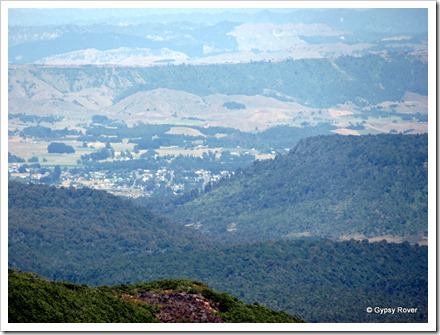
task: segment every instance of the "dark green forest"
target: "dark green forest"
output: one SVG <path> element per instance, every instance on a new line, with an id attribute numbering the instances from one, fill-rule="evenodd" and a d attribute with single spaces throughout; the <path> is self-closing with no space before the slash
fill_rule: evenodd
<path id="1" fill-rule="evenodd" d="M 72 275 L 67 279 L 94 284 L 132 283 L 164 278 L 192 278 L 206 283 L 214 289 L 227 292 L 249 303 L 256 301 L 276 310 L 281 310 L 300 317 L 307 322 L 427 322 L 428 269 L 427 247 L 406 243 L 397 243 L 357 241 L 334 242 L 329 240 L 308 238 L 294 240 L 258 243 L 211 249 L 207 251 L 197 251 L 180 254 L 165 254 L 147 258 L 142 257 L 128 262 L 121 257 L 101 264 L 99 268 L 82 271 L 83 276 Z M 370 306 L 404 306 L 418 308 L 418 312 L 414 314 L 388 315 L 367 314 L 365 309 Z"/>
<path id="2" fill-rule="evenodd" d="M 58 269 L 58 280 L 96 285 L 130 284 L 160 279 L 177 278 L 189 278 L 204 282 L 216 290 L 227 292 L 248 303 L 258 302 L 276 310 L 281 310 L 299 317 L 307 322 L 427 322 L 428 314 L 428 285 L 427 270 L 428 266 L 427 247 L 405 243 L 400 244 L 383 242 L 354 241 L 336 242 L 328 240 L 305 238 L 297 240 L 270 242 L 242 245 L 181 253 L 168 253 L 151 256 L 139 256 L 114 254 L 106 260 L 95 259 L 93 263 L 74 264 L 66 262 L 65 267 Z M 365 309 L 371 306 L 400 306 L 417 309 L 417 313 L 389 315 L 368 314 Z M 57 270 L 50 262 L 44 261 L 50 279 Z"/>
<path id="3" fill-rule="evenodd" d="M 32 273 L 25 273 L 9 268 L 8 275 L 9 288 L 8 293 L 8 318 L 10 323 L 139 323 L 166 322 L 223 322 L 246 323 L 256 322 L 261 323 L 297 323 L 302 321 L 285 313 L 271 310 L 259 304 L 246 304 L 229 294 L 216 292 L 203 283 L 186 280 L 165 280 L 133 285 L 129 285 L 92 287 L 65 282 L 52 282 Z M 147 296 L 158 297 L 173 301 L 165 306 L 148 301 Z"/>
<path id="4" fill-rule="evenodd" d="M 173 214 L 175 219 L 165 218 L 174 203 L 158 203 L 148 208 L 101 191 L 9 182 L 8 197 L 8 266 L 22 271 L 33 272 L 52 280 L 98 286 L 143 283 L 160 279 L 187 279 L 200 281 L 219 291 L 234 295 L 248 304 L 258 303 L 296 316 L 307 322 L 427 322 L 427 289 L 428 247 L 408 242 L 398 243 L 359 241 L 339 241 L 342 235 L 360 233 L 370 237 L 389 234 L 409 239 L 427 234 L 427 135 L 339 136 L 335 135 L 303 139 L 288 153 L 267 161 L 259 161 L 210 187 L 187 203 L 181 203 Z M 382 315 L 366 312 L 366 308 L 376 306 L 417 308 L 417 312 Z M 116 292 L 108 288 L 81 288 L 81 301 L 95 300 L 98 292 Z M 64 305 L 52 302 L 47 308 L 59 311 Z M 183 224 L 199 222 L 203 225 L 198 230 Z M 151 309 L 147 308 L 139 317 L 149 317 Z M 97 313 L 98 320 L 106 320 L 106 316 Z M 162 217 L 152 212 L 162 208 Z M 107 295 L 101 302 L 113 299 Z M 83 315 L 81 320 L 92 320 Z"/>
<path id="5" fill-rule="evenodd" d="M 398 236 L 415 241 L 421 241 L 427 234 L 428 161 L 427 138 L 425 134 L 418 135 L 319 136 L 303 139 L 286 155 L 279 155 L 273 160 L 257 161 L 247 168 L 237 171 L 234 176 L 211 186 L 207 192 L 184 204 L 157 207 L 165 213 L 170 213 L 174 219 L 188 224 L 196 222 L 202 224 L 201 231 L 229 240 L 248 241 L 277 239 L 302 235 L 327 237 L 335 239 L 360 233 L 367 237 L 390 235 Z M 231 232 L 231 223 L 236 228 Z"/>
<path id="6" fill-rule="evenodd" d="M 90 189 L 58 188 L 44 185 L 32 184 L 31 185 L 10 181 L 8 190 L 9 200 L 8 223 L 9 266 L 29 270 L 47 276 L 58 280 L 58 273 L 62 276 L 64 270 L 72 267 L 81 272 L 82 266 L 93 266 L 94 262 L 102 261 L 117 255 L 133 255 L 152 254 L 178 250 L 183 251 L 209 246 L 207 239 L 199 233 L 188 229 L 169 220 L 158 217 L 143 207 L 137 207 L 109 193 Z"/>

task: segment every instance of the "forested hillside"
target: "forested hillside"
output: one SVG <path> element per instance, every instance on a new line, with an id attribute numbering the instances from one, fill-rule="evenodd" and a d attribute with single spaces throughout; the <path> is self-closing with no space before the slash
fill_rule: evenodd
<path id="1" fill-rule="evenodd" d="M 335 135 L 304 139 L 287 154 L 268 161 L 260 161 L 211 187 L 195 200 L 179 206 L 173 215 L 184 222 L 179 224 L 156 216 L 146 209 L 102 191 L 56 187 L 9 182 L 8 247 L 8 267 L 37 273 L 51 279 L 94 285 L 129 284 L 167 278 L 185 278 L 202 281 L 214 288 L 234 295 L 248 303 L 258 302 L 277 310 L 282 310 L 309 322 L 427 322 L 427 247 L 418 244 L 357 241 L 339 242 L 307 236 L 326 236 L 334 239 L 391 236 L 409 240 L 423 239 L 427 234 L 427 135 L 384 135 L 356 137 Z M 371 306 L 399 306 L 416 309 L 416 312 L 383 315 L 365 312 Z"/>
<path id="2" fill-rule="evenodd" d="M 230 293 L 249 303 L 257 302 L 296 315 L 309 322 L 425 322 L 427 318 L 427 247 L 405 243 L 398 244 L 385 242 L 371 243 L 365 240 L 338 242 L 303 237 L 293 240 L 246 244 L 226 247 L 211 239 L 209 249 L 201 236 L 194 240 L 190 230 L 172 229 L 173 225 L 159 219 L 164 225 L 163 229 L 150 230 L 152 223 L 139 226 L 131 225 L 121 217 L 135 220 L 128 212 L 147 215 L 145 209 L 135 207 L 117 198 L 98 191 L 59 189 L 38 185 L 24 185 L 11 183 L 9 219 L 9 266 L 25 271 L 37 272 L 51 279 L 94 285 L 128 284 L 166 278 L 187 278 L 203 281 L 215 289 Z M 381 305 L 417 307 L 418 313 L 383 316 L 364 312 L 367 307 Z M 107 214 L 125 225 L 104 226 L 93 213 L 96 209 L 95 202 L 106 208 L 113 206 L 113 210 L 108 209 Z M 168 250 L 143 249 L 138 246 L 151 247 L 150 238 L 160 243 L 169 242 Z M 81 213 L 79 202 L 91 210 L 89 222 L 74 212 Z M 52 207 L 48 194 L 59 204 L 59 211 Z M 190 236 L 194 244 L 188 245 Z M 79 209 L 68 210 L 68 206 Z M 165 229 L 170 235 L 164 235 Z"/>
<path id="3" fill-rule="evenodd" d="M 204 322 L 223 323 L 221 322 L 295 323 L 303 321 L 282 312 L 276 312 L 258 304 L 247 304 L 225 293 L 217 293 L 204 284 L 199 282 L 186 280 L 166 280 L 134 285 L 91 287 L 65 282 L 57 282 L 49 281 L 32 273 L 25 273 L 9 268 L 8 275 L 9 287 L 8 294 L 9 303 L 8 310 L 9 323 L 112 323 L 191 322 L 195 323 Z"/>
<path id="4" fill-rule="evenodd" d="M 116 254 L 131 257 L 176 251 L 192 250 L 209 246 L 206 239 L 197 232 L 192 231 L 173 222 L 156 216 L 144 208 L 135 206 L 111 194 L 86 188 L 78 189 L 57 188 L 44 185 L 30 185 L 9 181 L 9 202 L 8 220 L 9 224 L 8 240 L 9 250 L 9 265 L 56 279 L 70 269 L 80 271 L 82 267 L 92 267 L 107 259 L 111 259 Z"/>
<path id="5" fill-rule="evenodd" d="M 200 231 L 229 240 L 245 241 L 266 240 L 304 236 L 321 236 L 337 239 L 361 236 L 372 238 L 386 235 L 419 242 L 427 237 L 428 156 L 426 135 L 330 136 L 322 136 L 304 139 L 286 155 L 279 155 L 274 160 L 258 161 L 248 168 L 239 171 L 231 178 L 225 179 L 194 200 L 176 207 L 172 215 L 186 224 L 196 224 Z"/>
<path id="6" fill-rule="evenodd" d="M 370 323 L 397 323 L 401 329 L 432 328 L 436 317 L 428 307 L 428 257 L 432 261 L 434 231 L 428 225 L 428 174 L 431 192 L 436 158 L 427 152 L 433 109 L 428 74 L 432 71 L 431 4 L 404 8 L 296 8 L 292 1 L 286 8 L 236 8 L 232 3 L 225 8 L 153 8 L 146 3 L 142 8 L 17 8 L 7 5 L 7 97 L 8 175 L 8 197 L 7 242 L 8 280 L 8 330 L 43 323 L 83 323 L 123 323 L 154 330 L 147 323 L 212 323 L 209 329 L 217 330 L 213 323 L 271 323 L 253 326 L 274 330 L 277 323 L 350 323 L 354 326 Z M 301 330 L 303 325 L 288 325 L 290 331 Z M 435 284 L 429 276 L 429 294 Z"/>
<path id="7" fill-rule="evenodd" d="M 397 244 L 384 241 L 373 243 L 357 241 L 333 242 L 329 240 L 311 239 L 298 239 L 300 240 L 259 243 L 223 248 L 212 248 L 211 250 L 138 257 L 113 254 L 111 259 L 90 265 L 69 264 L 70 268 L 64 268 L 62 273 L 57 274 L 59 280 L 96 285 L 105 285 L 129 284 L 167 278 L 189 278 L 204 282 L 214 289 L 229 293 L 248 303 L 258 302 L 276 310 L 281 310 L 299 317 L 307 322 L 427 322 L 428 314 L 428 248 L 407 243 Z M 407 308 L 417 308 L 417 312 L 382 315 L 375 313 L 367 313 L 365 308 L 378 306 L 401 306 Z M 39 260 L 49 269 L 48 273 L 56 271 L 47 260 Z"/>

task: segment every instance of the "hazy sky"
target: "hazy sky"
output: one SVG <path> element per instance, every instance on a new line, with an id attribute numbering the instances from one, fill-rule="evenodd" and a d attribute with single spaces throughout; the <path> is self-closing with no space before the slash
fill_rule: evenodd
<path id="1" fill-rule="evenodd" d="M 260 22 L 268 17 L 256 13 L 263 11 L 283 13 L 284 19 L 302 20 L 306 24 L 313 17 L 314 22 L 330 22 L 328 14 L 319 13 L 323 8 L 242 8 L 194 8 L 10 8 L 8 12 L 8 26 L 30 26 L 74 24 L 78 25 L 99 24 L 112 24 L 127 23 L 132 24 L 152 22 L 164 22 L 187 21 L 195 23 L 215 24 L 224 20 L 242 22 L 256 18 Z M 400 27 L 396 30 L 414 29 L 418 31 L 427 31 L 427 9 L 419 8 L 395 9 L 381 9 L 369 8 L 375 13 L 367 23 L 362 20 L 365 9 L 349 8 L 347 14 L 347 9 L 325 8 L 326 9 L 333 9 L 333 14 L 337 16 L 340 11 L 347 23 L 351 19 L 353 27 L 364 23 L 370 29 L 381 31 L 381 26 Z M 140 6 L 144 5 L 148 2 L 139 2 Z M 314 11 L 317 15 L 311 15 L 310 10 Z M 308 9 L 305 11 L 298 11 L 298 9 Z M 207 3 L 200 1 L 201 6 Z M 262 2 L 257 2 L 261 7 Z M 247 1 L 252 5 L 254 2 Z M 163 1 L 160 5 L 167 3 Z M 296 2 L 285 2 L 289 4 Z"/>
<path id="2" fill-rule="evenodd" d="M 243 9 L 229 8 L 225 9 L 221 8 L 149 8 L 92 8 L 49 8 L 25 9 L 22 8 L 18 9 L 9 9 L 9 26 L 15 26 L 20 25 L 33 26 L 56 24 L 87 24 L 119 19 L 152 16 L 166 16 L 167 20 L 171 20 L 174 15 L 176 20 L 181 20 L 181 15 L 194 13 L 203 14 L 219 14 L 226 11 L 230 12 L 251 14 L 263 10 L 261 9 L 251 9 L 243 8 Z M 273 11 L 286 11 L 281 9 L 270 10 Z"/>

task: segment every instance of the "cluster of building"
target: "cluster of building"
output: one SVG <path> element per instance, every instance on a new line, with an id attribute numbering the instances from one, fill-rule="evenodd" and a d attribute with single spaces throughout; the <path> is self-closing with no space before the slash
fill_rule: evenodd
<path id="1" fill-rule="evenodd" d="M 86 172 L 82 169 L 70 169 L 64 168 L 61 172 L 59 179 L 54 180 L 50 180 L 52 171 L 48 169 L 25 167 L 20 163 L 9 163 L 9 177 L 15 179 L 20 179 L 24 181 L 36 183 L 47 182 L 57 185 L 67 187 L 89 187 L 95 189 L 104 190 L 114 194 L 131 197 L 152 196 L 157 192 L 167 191 L 177 195 L 189 191 L 194 188 L 202 189 L 210 183 L 214 183 L 223 178 L 231 176 L 232 172 L 228 171 L 222 171 L 216 174 L 211 171 L 204 170 L 188 171 L 179 172 L 174 170 L 170 170 L 164 167 L 156 170 L 140 169 L 131 170 L 97 171 L 90 171 Z"/>

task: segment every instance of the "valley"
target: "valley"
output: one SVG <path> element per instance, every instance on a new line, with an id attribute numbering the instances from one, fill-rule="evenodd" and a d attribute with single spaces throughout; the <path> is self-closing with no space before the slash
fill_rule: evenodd
<path id="1" fill-rule="evenodd" d="M 37 182 L 49 176 L 55 165 L 63 169 L 60 181 L 62 185 L 84 185 L 132 197 L 151 196 L 158 192 L 173 194 L 188 192 L 194 188 L 201 190 L 211 182 L 215 182 L 257 159 L 270 159 L 291 149 L 301 138 L 324 134 L 358 135 L 391 133 L 418 134 L 427 132 L 426 64 L 406 55 L 394 54 L 387 59 L 371 55 L 362 58 L 344 57 L 333 60 L 295 60 L 228 65 L 135 67 L 61 66 L 10 65 L 9 97 L 8 148 L 11 155 L 33 164 L 10 161 L 9 171 L 11 176 Z M 69 153 L 50 153 L 47 149 L 52 142 L 63 143 L 73 148 Z M 397 71 L 404 81 L 386 83 L 390 74 Z M 368 73 L 358 71 L 358 66 L 370 68 Z M 328 85 L 316 85 L 323 80 L 328 80 Z"/>
<path id="2" fill-rule="evenodd" d="M 432 193 L 428 212 L 428 174 L 433 179 L 432 132 L 436 109 L 428 95 L 432 93 L 432 59 L 428 59 L 428 12 L 427 8 L 217 9 L 170 9 L 14 8 L 8 11 L 8 63 L 2 70 L 8 77 L 2 123 L 8 153 L 7 178 L 7 237 L 1 243 L 7 246 L 9 324 L 59 323 L 277 323 L 394 324 L 426 327 L 436 319 L 431 307 L 432 277 L 427 274 L 433 258 Z"/>
<path id="3" fill-rule="evenodd" d="M 197 198 L 165 208 L 163 212 L 187 224 L 197 222 L 201 231 L 234 240 L 245 241 L 260 239 L 278 239 L 284 236 L 318 236 L 338 239 L 359 234 L 364 238 L 375 238 L 388 235 L 401 237 L 412 242 L 427 243 L 427 208 L 423 204 L 427 204 L 427 137 L 423 135 L 389 135 L 339 136 L 321 136 L 302 139 L 288 154 L 276 156 L 274 160 L 256 162 L 227 179 L 223 179 Z M 234 223 L 234 233 L 229 232 L 230 223 Z"/>
<path id="4" fill-rule="evenodd" d="M 329 239 L 306 236 L 279 238 L 272 237 L 270 241 L 259 242 L 255 239 L 239 243 L 204 234 L 200 230 L 183 226 L 172 221 L 156 216 L 145 208 L 104 192 L 90 189 L 57 188 L 45 185 L 32 185 L 10 182 L 9 205 L 8 268 L 39 274 L 51 280 L 97 286 L 119 285 L 126 290 L 128 285 L 162 279 L 190 279 L 204 282 L 214 289 L 231 294 L 249 304 L 256 302 L 278 311 L 284 311 L 307 322 L 390 322 L 425 323 L 428 319 L 427 289 L 428 247 L 409 243 L 389 243 L 384 240 L 376 242 L 350 240 L 337 242 Z M 418 312 L 410 315 L 370 315 L 365 308 L 381 304 L 417 308 Z M 261 230 L 266 221 L 257 222 Z"/>

